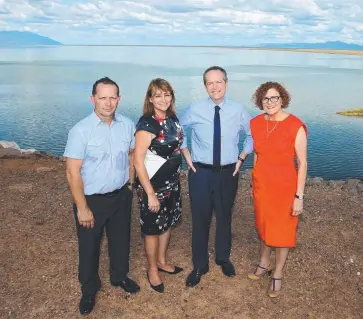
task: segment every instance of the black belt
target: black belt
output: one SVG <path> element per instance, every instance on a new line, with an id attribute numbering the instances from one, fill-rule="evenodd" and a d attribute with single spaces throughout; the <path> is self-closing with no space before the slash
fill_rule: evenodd
<path id="1" fill-rule="evenodd" d="M 236 163 L 229 164 L 225 165 L 221 165 L 220 167 L 215 166 L 211 164 L 207 164 L 199 162 L 195 162 L 196 165 L 201 168 L 208 169 L 215 171 L 219 171 L 226 170 L 233 168 L 235 168 Z"/>
<path id="2" fill-rule="evenodd" d="M 127 187 L 127 182 L 126 184 L 122 186 L 122 187 L 111 192 L 105 193 L 98 193 L 92 195 L 102 196 L 111 197 L 116 195 L 120 192 L 126 187 Z"/>

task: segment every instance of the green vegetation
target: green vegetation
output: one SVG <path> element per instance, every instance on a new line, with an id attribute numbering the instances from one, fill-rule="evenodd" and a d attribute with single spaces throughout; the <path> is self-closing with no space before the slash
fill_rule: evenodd
<path id="1" fill-rule="evenodd" d="M 348 111 L 337 112 L 337 114 L 348 116 L 356 116 L 363 117 L 363 108 L 358 108 L 360 109 L 356 109 L 346 110 Z"/>

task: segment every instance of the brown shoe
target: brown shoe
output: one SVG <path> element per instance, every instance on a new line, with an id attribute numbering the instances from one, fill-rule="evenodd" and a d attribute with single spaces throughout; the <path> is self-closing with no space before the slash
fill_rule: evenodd
<path id="1" fill-rule="evenodd" d="M 272 298 L 276 298 L 280 295 L 282 287 L 282 284 L 279 290 L 276 290 L 275 283 L 278 280 L 282 281 L 283 278 L 272 278 L 272 291 L 271 288 L 268 292 L 269 297 Z"/>
<path id="2" fill-rule="evenodd" d="M 258 264 L 254 272 L 255 273 L 250 273 L 248 274 L 248 278 L 252 280 L 260 280 L 263 276 L 267 275 L 270 276 L 272 271 L 272 268 L 269 263 L 269 265 L 267 267 L 263 267 L 259 265 Z M 263 272 L 261 274 L 257 274 L 257 272 L 258 268 L 263 269 Z"/>

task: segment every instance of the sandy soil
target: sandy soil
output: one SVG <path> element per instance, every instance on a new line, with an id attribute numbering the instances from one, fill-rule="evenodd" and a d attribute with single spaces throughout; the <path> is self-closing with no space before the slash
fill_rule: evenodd
<path id="1" fill-rule="evenodd" d="M 330 184 L 323 182 L 308 186 L 306 191 L 305 212 L 299 223 L 297 247 L 291 252 L 286 269 L 283 292 L 279 300 L 271 300 L 266 294 L 269 282 L 268 277 L 259 282 L 252 282 L 247 279 L 247 272 L 253 269 L 258 260 L 258 240 L 254 225 L 253 207 L 250 194 L 248 174 L 241 174 L 240 186 L 234 209 L 232 262 L 236 265 L 237 277 L 228 279 L 214 263 L 213 233 L 215 229 L 213 224 L 210 243 L 210 271 L 195 289 L 185 288 L 185 278 L 192 269 L 191 258 L 191 219 L 189 203 L 186 191 L 186 177 L 182 177 L 184 208 L 183 222 L 173 231 L 169 252 L 170 261 L 185 268 L 184 272 L 175 276 L 165 275 L 166 292 L 162 295 L 151 290 L 145 277 L 146 265 L 138 221 L 138 211 L 135 199 L 132 222 L 131 277 L 140 283 L 141 292 L 135 295 L 127 294 L 119 288 L 111 287 L 108 278 L 107 241 L 103 243 L 100 270 L 103 286 L 97 297 L 95 309 L 88 318 L 171 318 L 213 319 L 232 318 L 236 319 L 259 318 L 363 318 L 363 196 L 358 192 L 352 194 L 341 185 L 345 183 Z M 1 192 L 0 203 L 1 230 L 0 237 L 0 318 L 80 318 L 78 307 L 80 292 L 77 277 L 77 244 L 70 196 L 64 173 L 64 162 L 48 159 L 0 159 Z"/>

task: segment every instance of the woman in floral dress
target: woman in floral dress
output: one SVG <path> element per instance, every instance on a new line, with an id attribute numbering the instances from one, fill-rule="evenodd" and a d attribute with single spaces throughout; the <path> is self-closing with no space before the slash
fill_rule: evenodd
<path id="1" fill-rule="evenodd" d="M 170 84 L 165 80 L 157 78 L 151 81 L 148 88 L 144 103 L 143 114 L 136 127 L 136 134 L 134 164 L 137 174 L 137 191 L 140 207 L 140 223 L 145 242 L 145 249 L 149 267 L 147 272 L 147 276 L 151 287 L 156 291 L 164 292 L 164 285 L 158 273 L 163 272 L 170 274 L 176 274 L 182 271 L 182 268 L 166 263 L 166 255 L 171 233 L 171 227 L 177 224 L 180 219 L 182 211 L 180 191 L 181 151 L 188 165 L 194 170 L 190 154 L 187 148 L 180 150 L 183 140 L 183 132 L 175 113 L 175 99 L 174 92 Z"/>

